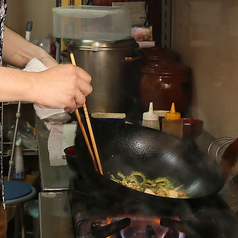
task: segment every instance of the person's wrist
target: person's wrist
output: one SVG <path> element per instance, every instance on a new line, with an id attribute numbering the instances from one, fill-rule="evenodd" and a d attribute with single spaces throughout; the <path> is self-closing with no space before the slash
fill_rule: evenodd
<path id="1" fill-rule="evenodd" d="M 54 67 L 59 65 L 56 60 L 49 55 L 50 56 L 45 56 L 38 59 L 48 68 Z"/>
<path id="2" fill-rule="evenodd" d="M 43 49 L 39 47 L 38 50 L 38 52 L 36 54 L 36 58 L 40 61 L 48 68 L 54 67 L 58 65 L 58 62 Z"/>
<path id="3" fill-rule="evenodd" d="M 34 103 L 37 101 L 38 94 L 39 92 L 39 88 L 40 78 L 38 77 L 38 73 L 33 72 L 26 72 L 26 76 L 27 80 L 25 84 L 25 93 L 26 101 L 28 101 Z"/>

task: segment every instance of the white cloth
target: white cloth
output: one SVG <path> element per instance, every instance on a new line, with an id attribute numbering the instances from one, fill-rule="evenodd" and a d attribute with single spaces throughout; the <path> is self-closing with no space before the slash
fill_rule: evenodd
<path id="1" fill-rule="evenodd" d="M 74 145 L 74 142 L 77 125 L 74 121 L 73 123 L 69 124 L 68 123 L 64 124 L 59 124 L 45 123 L 45 124 L 47 128 L 50 132 L 48 140 L 49 161 L 51 166 L 62 166 L 67 165 L 67 161 L 65 157 L 64 149 L 70 146 Z"/>
<path id="2" fill-rule="evenodd" d="M 49 117 L 56 116 L 58 121 L 45 123 L 46 127 L 50 131 L 48 141 L 49 160 L 51 166 L 61 166 L 68 165 L 64 154 L 63 149 L 69 146 L 73 145 L 74 141 L 76 125 L 72 124 L 68 124 L 66 125 L 61 122 L 60 118 L 65 119 L 65 114 L 69 115 L 65 113 L 63 109 L 55 109 L 41 108 L 35 105 L 34 104 L 34 108 L 38 117 L 41 119 L 45 119 Z M 42 62 L 35 58 L 33 58 L 26 66 L 23 71 L 32 72 L 40 72 L 46 70 L 47 68 Z"/>
<path id="3" fill-rule="evenodd" d="M 44 119 L 57 114 L 65 113 L 64 110 L 65 109 L 58 109 L 42 108 L 36 105 L 33 105 L 37 115 L 40 119 Z M 34 58 L 29 61 L 29 62 L 23 70 L 23 71 L 32 72 L 40 72 L 46 70 L 47 68 L 42 62 L 35 58 Z"/>

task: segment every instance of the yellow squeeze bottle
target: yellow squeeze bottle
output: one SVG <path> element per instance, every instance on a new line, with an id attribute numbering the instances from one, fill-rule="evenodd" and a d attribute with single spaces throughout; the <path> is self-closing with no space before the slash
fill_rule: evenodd
<path id="1" fill-rule="evenodd" d="M 164 119 L 163 117 L 162 127 L 162 131 L 166 132 L 167 133 L 171 134 L 177 137 L 182 138 L 183 136 L 183 121 L 179 112 L 176 112 L 174 103 L 172 103 L 170 112 L 168 112 L 166 113 Z"/>

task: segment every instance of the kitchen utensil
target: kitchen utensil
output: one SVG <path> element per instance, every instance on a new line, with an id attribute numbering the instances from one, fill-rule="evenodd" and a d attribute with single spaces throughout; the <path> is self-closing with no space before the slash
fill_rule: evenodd
<path id="1" fill-rule="evenodd" d="M 235 139 L 231 137 L 221 137 L 217 139 L 212 142 L 208 147 L 207 151 L 210 156 L 215 159 L 215 160 L 219 165 L 220 163 L 219 152 L 220 154 L 222 147 L 224 150 L 225 146 L 226 146 L 232 143 Z M 216 149 L 214 152 L 214 156 L 212 152 L 213 151 L 213 147 L 217 148 Z"/>
<path id="2" fill-rule="evenodd" d="M 138 45 L 133 38 L 127 38 L 122 40 L 114 41 L 86 40 L 72 40 L 67 43 L 69 53 L 73 52 L 77 65 L 90 74 L 92 78 L 93 93 L 87 96 L 87 107 L 90 114 L 95 112 L 118 113 L 125 113 L 128 106 L 134 102 L 134 96 L 136 88 L 135 82 L 133 81 L 134 73 L 136 70 L 136 66 L 134 60 L 138 59 L 138 56 L 135 51 L 138 47 Z"/>
<path id="3" fill-rule="evenodd" d="M 123 39 L 131 36 L 132 21 L 131 17 L 131 13 L 130 9 L 126 8 L 115 7 L 109 6 L 97 6 L 77 5 L 68 6 L 56 7 L 52 9 L 53 13 L 53 33 L 55 37 L 62 38 L 76 39 L 97 40 L 113 41 Z"/>
<path id="4" fill-rule="evenodd" d="M 78 122 L 81 129 L 82 133 L 84 137 L 85 142 L 86 144 L 91 157 L 92 158 L 95 169 L 96 170 L 98 171 L 98 166 L 97 166 L 93 151 L 92 150 L 87 134 L 82 121 L 78 111 L 77 109 L 75 112 L 77 119 Z"/>
<path id="5" fill-rule="evenodd" d="M 102 166 L 100 160 L 96 144 L 93 131 L 91 125 L 90 119 L 88 113 L 87 107 L 85 103 L 83 105 L 83 109 L 86 120 L 87 125 L 91 141 L 93 149 L 93 151 L 92 151 L 91 146 L 88 139 L 84 126 L 80 117 L 80 115 L 78 109 L 75 110 L 76 116 L 81 129 L 90 154 L 94 163 L 95 169 L 101 173 L 99 174 L 103 174 Z M 76 66 L 76 62 L 73 53 L 70 53 L 70 57 L 72 62 L 72 64 Z M 94 154 L 92 153 L 93 152 L 94 152 Z M 95 154 L 95 158 L 94 156 Z M 96 161 L 95 159 L 96 157 Z"/>
<path id="6" fill-rule="evenodd" d="M 94 134 L 97 139 L 99 152 L 101 157 L 101 162 L 104 169 L 104 177 L 96 172 L 90 158 L 80 132 L 78 130 L 75 142 L 78 167 L 82 175 L 90 185 L 94 187 L 102 196 L 110 202 L 119 202 L 124 208 L 136 204 L 148 204 L 154 210 L 158 209 L 162 212 L 169 213 L 175 213 L 184 208 L 183 204 L 191 204 L 195 209 L 205 197 L 217 194 L 224 184 L 226 178 L 218 164 L 206 154 L 190 143 L 163 132 L 149 128 L 126 124 L 118 124 L 108 123 L 95 119 L 91 121 L 94 129 Z M 131 189 L 116 183 L 109 179 L 109 175 L 112 174 L 116 176 L 119 171 L 127 175 L 133 171 L 139 171 L 143 173 L 150 179 L 154 179 L 158 177 L 169 177 L 177 185 L 183 185 L 183 190 L 187 191 L 190 198 L 184 199 L 162 197 L 148 194 Z"/>

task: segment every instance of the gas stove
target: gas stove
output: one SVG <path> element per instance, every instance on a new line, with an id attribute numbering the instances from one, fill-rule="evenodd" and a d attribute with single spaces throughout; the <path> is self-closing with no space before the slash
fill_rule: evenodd
<path id="1" fill-rule="evenodd" d="M 159 213 L 150 215 L 148 213 L 144 214 L 141 210 L 130 212 L 124 212 L 116 204 L 113 206 L 99 196 L 99 193 L 93 189 L 80 177 L 75 177 L 71 179 L 69 193 L 73 227 L 75 238 L 102 238 L 106 237 L 117 238 L 196 238 L 233 238 L 238 237 L 238 220 L 234 213 L 219 195 L 207 197 L 202 205 L 192 212 L 193 209 L 189 209 L 175 216 L 161 216 Z"/>

